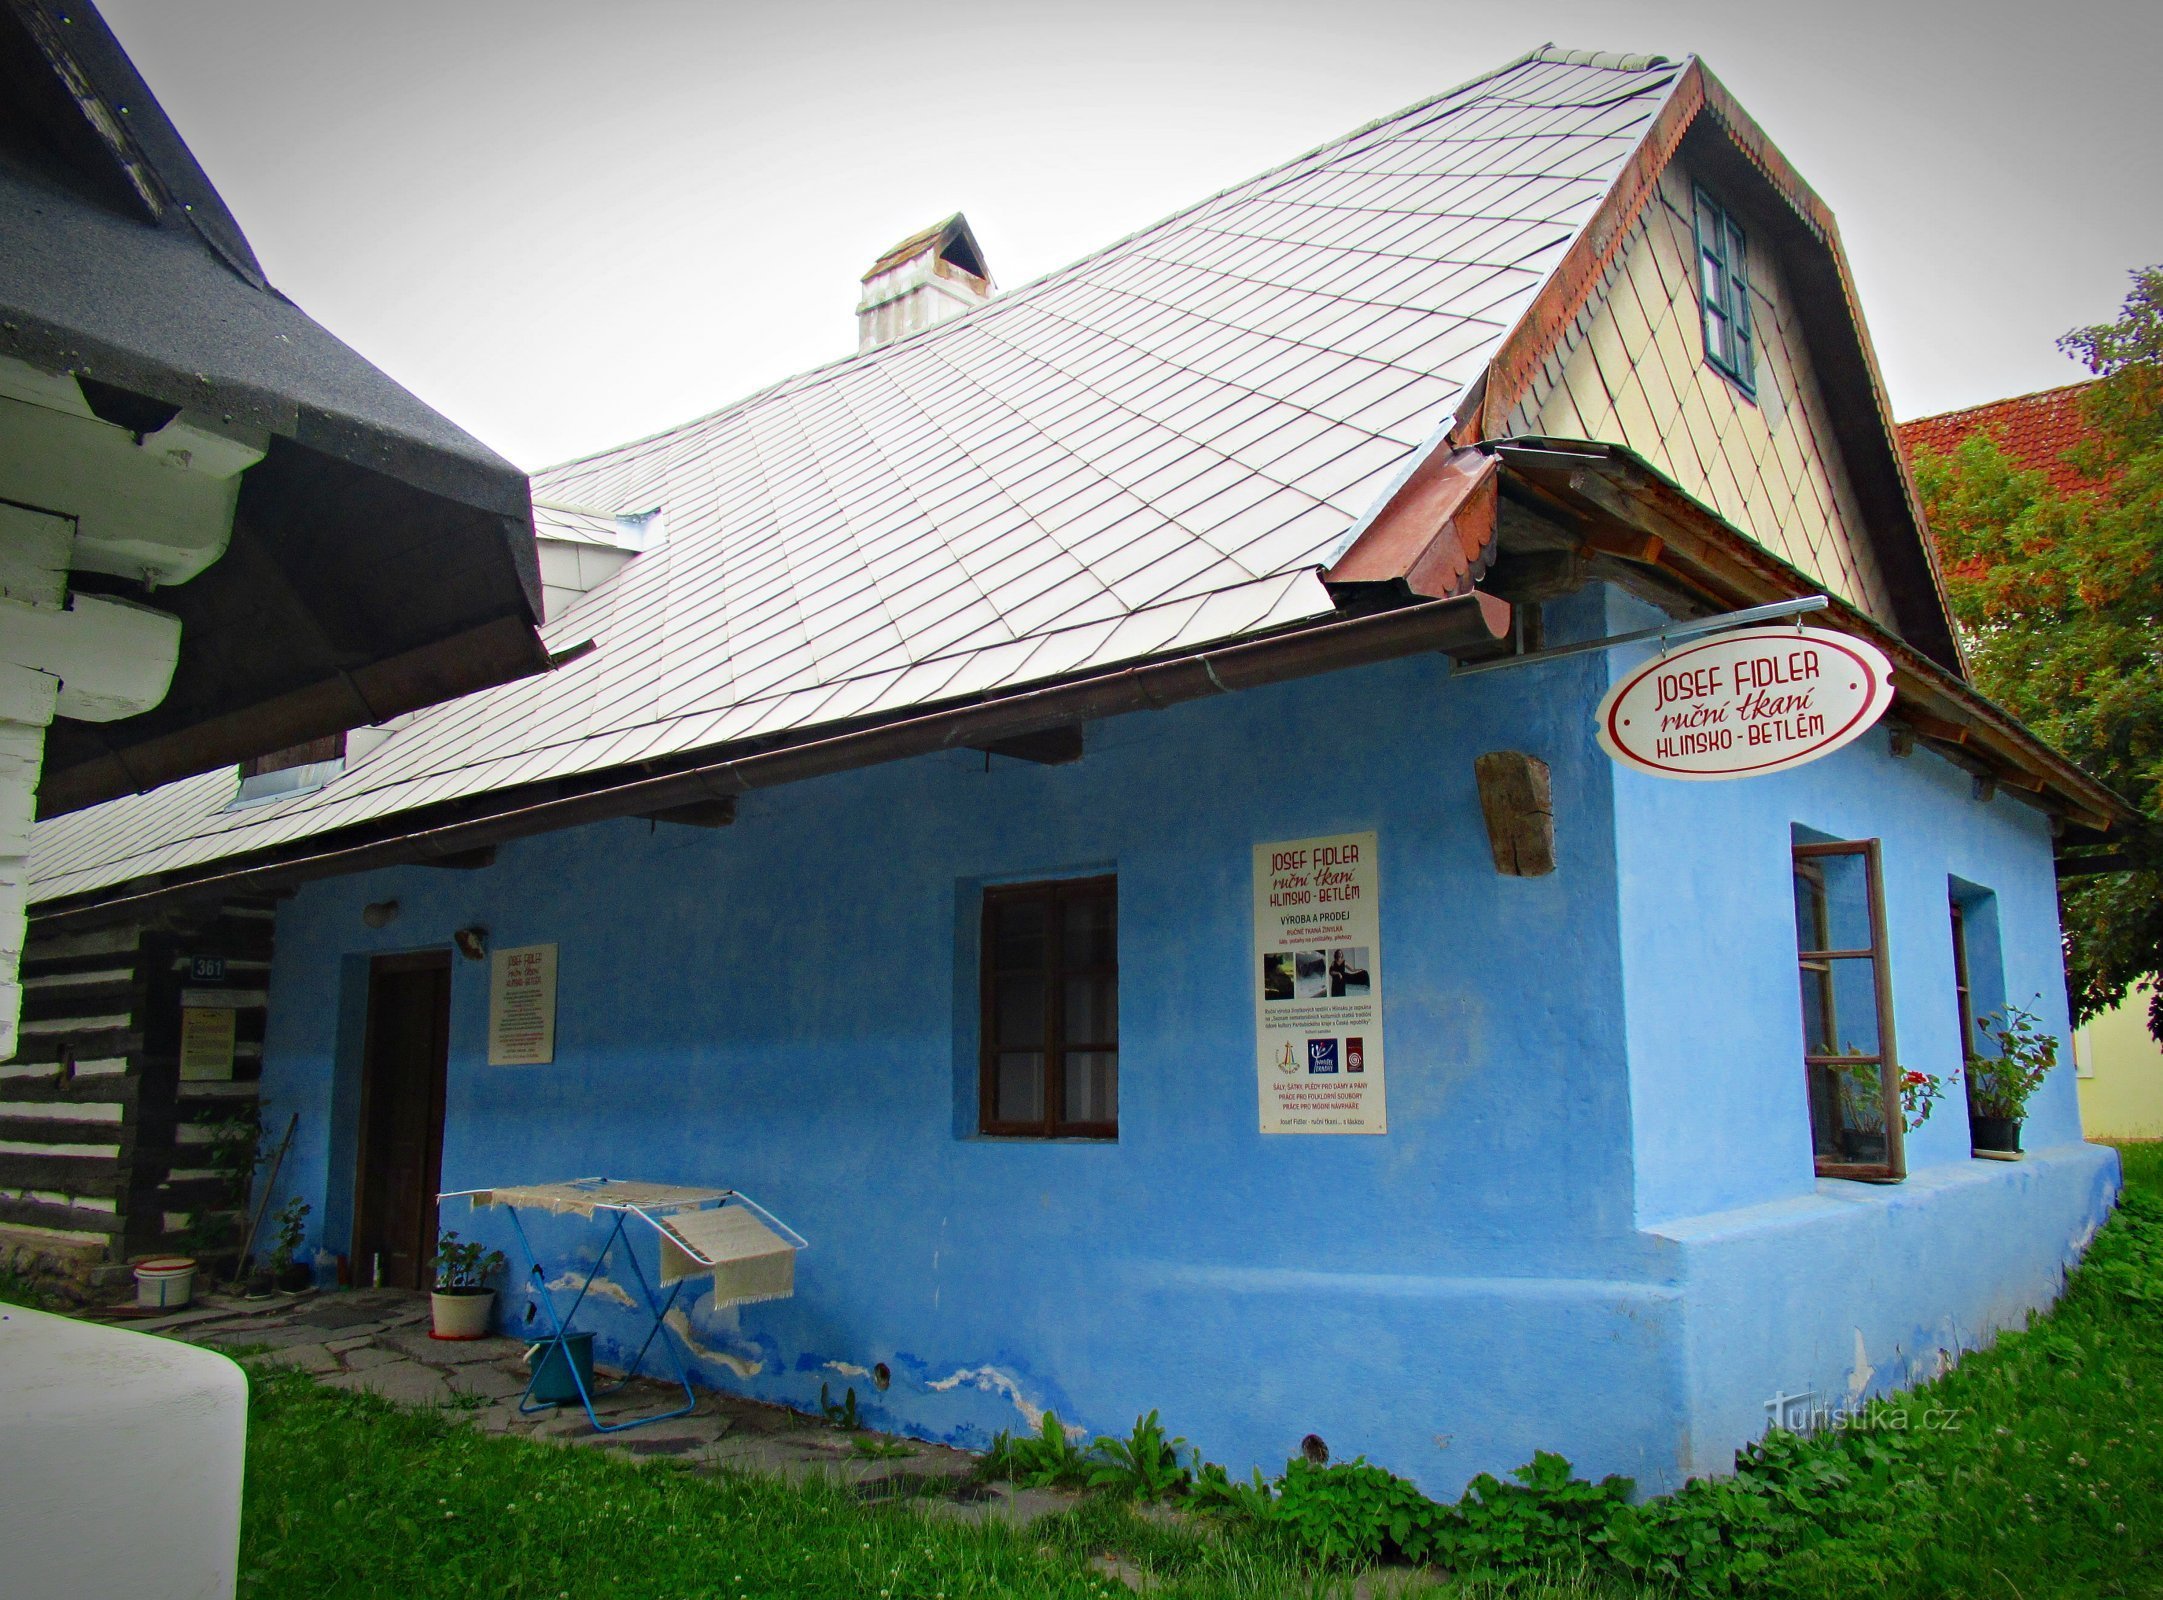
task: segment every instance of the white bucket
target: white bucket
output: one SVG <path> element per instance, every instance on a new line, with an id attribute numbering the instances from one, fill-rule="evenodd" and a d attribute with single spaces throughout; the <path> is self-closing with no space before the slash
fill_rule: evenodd
<path id="1" fill-rule="evenodd" d="M 142 1308 L 175 1309 L 190 1304 L 197 1263 L 192 1258 L 168 1257 L 145 1260 L 134 1267 L 138 1304 Z"/>

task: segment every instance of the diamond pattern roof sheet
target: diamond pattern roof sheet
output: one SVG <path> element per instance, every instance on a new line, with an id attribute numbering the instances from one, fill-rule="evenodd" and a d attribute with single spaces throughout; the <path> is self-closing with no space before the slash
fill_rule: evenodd
<path id="1" fill-rule="evenodd" d="M 33 898 L 47 901 L 509 786 L 1000 690 L 1318 618 L 1333 610 L 1319 574 L 1417 446 L 1443 423 L 1607 192 L 1682 69 L 1681 65 L 1547 50 L 1348 135 L 935 329 L 797 377 L 685 426 L 537 474 L 536 501 L 634 514 L 660 507 L 668 537 L 547 627 L 550 647 L 597 646 L 564 668 L 425 711 L 323 790 L 235 812 L 231 775 L 214 773 L 38 825 L 32 845 Z"/>

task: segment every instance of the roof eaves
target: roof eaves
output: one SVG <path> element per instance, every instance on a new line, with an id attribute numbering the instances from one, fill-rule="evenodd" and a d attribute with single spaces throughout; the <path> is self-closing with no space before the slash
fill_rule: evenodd
<path id="1" fill-rule="evenodd" d="M 239 892 L 465 853 L 482 844 L 544 833 L 613 817 L 640 815 L 940 751 L 971 748 L 1058 728 L 1413 654 L 1490 652 L 1507 634 L 1512 608 L 1491 596 L 1473 593 L 1345 619 L 1334 614 L 1228 642 L 1176 650 L 1057 682 L 1026 684 L 942 706 L 916 707 L 854 727 L 813 727 L 784 740 L 702 752 L 698 765 L 660 775 L 634 767 L 597 773 L 581 788 L 551 780 L 522 791 L 499 791 L 452 805 L 448 819 L 415 827 L 411 813 L 398 813 L 338 836 L 314 836 L 287 850 L 274 845 L 219 858 L 169 879 L 148 875 L 48 901 L 35 915 L 47 929 L 101 923 L 182 897 Z"/>
<path id="2" fill-rule="evenodd" d="M 1530 484 L 1537 499 L 1575 515 L 1622 523 L 1653 537 L 1625 560 L 1720 605 L 1746 605 L 1825 592 L 1820 581 L 1765 549 L 1636 453 L 1620 445 L 1579 440 L 1517 439 L 1494 446 L 1515 483 Z M 2048 794 L 2076 821 L 2103 832 L 2138 816 L 2131 804 L 2046 743 L 1945 665 L 1845 600 L 1830 595 L 1826 623 L 1867 638 L 1886 652 L 1896 667 L 1896 716 L 1906 707 L 1973 731 L 1974 742 L 1954 752 L 1958 757 L 2040 799 Z M 1605 494 L 1595 479 L 1614 485 Z"/>

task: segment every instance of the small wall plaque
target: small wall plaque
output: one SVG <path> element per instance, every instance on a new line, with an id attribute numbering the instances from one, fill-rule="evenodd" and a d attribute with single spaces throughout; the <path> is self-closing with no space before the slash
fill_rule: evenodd
<path id="1" fill-rule="evenodd" d="M 557 945 L 550 943 L 494 951 L 490 958 L 489 1065 L 547 1064 L 552 1062 L 556 1008 Z"/>
<path id="2" fill-rule="evenodd" d="M 233 1079 L 236 1051 L 236 1012 L 228 1007 L 186 1006 L 182 1008 L 178 1075 L 182 1081 L 218 1081 Z"/>

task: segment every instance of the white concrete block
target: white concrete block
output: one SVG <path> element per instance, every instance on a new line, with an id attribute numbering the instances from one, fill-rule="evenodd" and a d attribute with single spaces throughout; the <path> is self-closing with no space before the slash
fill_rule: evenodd
<path id="1" fill-rule="evenodd" d="M 14 1307 L 0 1309 L 0 1505 L 0 1551 L 6 1551 L 6 1592 L 45 1600 L 229 1600 L 236 1586 L 248 1386 L 240 1368 L 224 1356 L 194 1346 Z"/>

